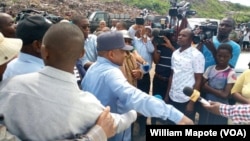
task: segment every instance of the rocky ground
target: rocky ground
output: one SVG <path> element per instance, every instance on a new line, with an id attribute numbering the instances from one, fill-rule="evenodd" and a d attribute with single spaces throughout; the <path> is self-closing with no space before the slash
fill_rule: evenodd
<path id="1" fill-rule="evenodd" d="M 141 9 L 132 6 L 132 7 L 121 3 L 119 0 L 115 0 L 112 2 L 105 2 L 102 0 L 1 0 L 0 4 L 2 4 L 6 5 L 5 10 L 7 12 L 13 15 L 14 16 L 19 12 L 24 9 L 31 8 L 38 10 L 46 11 L 49 13 L 54 14 L 58 16 L 69 18 L 73 15 L 78 14 L 87 16 L 89 14 L 94 11 L 99 10 L 107 11 L 113 13 L 121 13 L 128 14 L 133 18 L 139 16 Z"/>

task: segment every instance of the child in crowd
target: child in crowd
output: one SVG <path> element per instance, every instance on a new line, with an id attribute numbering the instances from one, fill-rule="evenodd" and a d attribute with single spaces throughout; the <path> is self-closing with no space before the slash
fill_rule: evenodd
<path id="1" fill-rule="evenodd" d="M 205 99 L 213 101 L 222 102 L 220 103 L 228 104 L 228 102 L 231 90 L 236 80 L 236 78 L 235 71 L 231 68 L 229 64 L 229 61 L 232 57 L 232 47 L 228 44 L 222 44 L 218 47 L 216 57 L 216 65 L 211 65 L 213 66 L 208 67 L 203 75 L 203 78 L 202 89 L 206 95 L 205 94 Z M 227 124 L 227 118 L 210 113 L 205 110 L 203 110 L 200 114 L 199 124 L 206 124 L 215 125 L 219 124 L 223 125 Z"/>

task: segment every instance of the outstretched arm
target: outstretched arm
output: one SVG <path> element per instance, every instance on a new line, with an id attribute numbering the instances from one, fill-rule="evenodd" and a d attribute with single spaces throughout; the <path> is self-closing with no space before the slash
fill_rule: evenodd
<path id="1" fill-rule="evenodd" d="M 235 123 L 246 122 L 250 122 L 250 104 L 234 105 L 228 105 L 217 102 L 210 102 L 210 105 L 203 105 L 207 110 L 215 114 L 223 116 L 229 118 Z"/>

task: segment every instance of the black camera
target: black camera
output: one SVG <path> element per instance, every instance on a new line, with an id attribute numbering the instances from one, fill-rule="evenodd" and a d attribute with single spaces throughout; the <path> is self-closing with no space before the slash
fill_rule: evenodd
<path id="1" fill-rule="evenodd" d="M 199 27 L 201 31 L 200 32 L 199 34 L 194 36 L 193 41 L 196 44 L 202 42 L 204 40 L 213 39 L 211 38 L 217 34 L 218 24 L 219 23 L 213 22 L 205 22 L 207 23 L 202 23 Z"/>
<path id="2" fill-rule="evenodd" d="M 53 23 L 55 24 L 56 23 L 61 22 L 59 21 L 63 20 L 63 18 L 59 16 L 57 16 L 53 14 L 46 14 L 44 17 L 49 20 Z"/>
<path id="3" fill-rule="evenodd" d="M 165 44 L 164 36 L 167 37 L 171 42 L 172 37 L 174 34 L 174 33 L 173 29 L 163 29 L 161 30 L 160 30 L 158 35 L 154 35 L 154 39 L 153 42 L 159 45 L 163 44 L 164 42 Z"/>
<path id="4" fill-rule="evenodd" d="M 169 16 L 174 17 L 178 17 L 178 19 L 182 19 L 182 18 L 187 16 L 190 15 L 195 15 L 196 13 L 196 11 L 192 10 L 190 10 L 191 5 L 190 3 L 185 1 L 181 1 L 178 3 L 177 4 L 177 0 L 170 0 L 171 8 L 169 10 Z"/>
<path id="5" fill-rule="evenodd" d="M 62 17 L 47 13 L 46 11 L 40 11 L 32 9 L 27 9 L 23 10 L 18 13 L 15 21 L 18 22 L 22 20 L 28 16 L 33 15 L 38 15 L 42 16 L 54 24 L 59 22 L 63 19 Z"/>

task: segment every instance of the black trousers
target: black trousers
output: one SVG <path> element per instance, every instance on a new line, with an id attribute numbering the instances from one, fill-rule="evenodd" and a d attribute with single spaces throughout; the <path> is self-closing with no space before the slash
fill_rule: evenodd
<path id="1" fill-rule="evenodd" d="M 194 112 L 190 114 L 188 113 L 186 113 L 186 107 L 189 101 L 184 103 L 180 103 L 172 101 L 170 97 L 169 100 L 169 104 L 173 105 L 173 106 L 179 110 L 192 120 L 195 121 L 195 116 L 197 111 L 196 107 L 197 103 L 195 103 L 194 108 Z M 171 121 L 168 121 L 169 124 L 175 124 Z"/>
<path id="2" fill-rule="evenodd" d="M 150 88 L 150 75 L 151 74 L 148 73 L 144 74 L 144 75 L 142 79 L 137 81 L 137 88 L 148 94 L 149 94 Z M 147 117 L 143 116 L 144 115 L 139 115 L 137 118 L 136 122 L 139 124 L 139 134 L 140 136 L 144 136 L 146 131 L 146 127 Z"/>
<path id="3" fill-rule="evenodd" d="M 159 96 L 160 94 L 163 99 L 164 100 L 168 85 L 168 79 L 162 79 L 158 77 L 155 75 L 153 79 L 153 89 L 152 87 L 153 91 L 152 89 L 153 93 L 151 94 L 155 95 L 158 94 Z M 162 119 L 156 118 L 151 118 L 151 124 L 155 125 L 157 121 L 161 122 L 161 123 L 165 124 L 164 121 L 160 120 Z"/>

